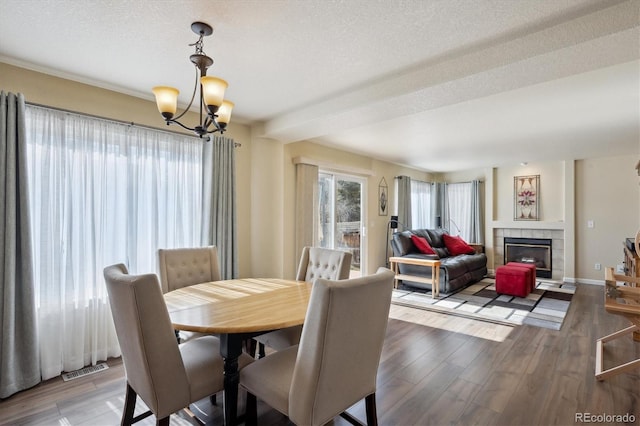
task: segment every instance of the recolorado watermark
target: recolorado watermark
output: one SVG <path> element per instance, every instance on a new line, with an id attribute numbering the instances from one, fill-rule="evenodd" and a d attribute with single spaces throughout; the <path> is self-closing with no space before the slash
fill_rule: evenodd
<path id="1" fill-rule="evenodd" d="M 603 414 L 588 413 L 575 413 L 574 423 L 626 423 L 631 424 L 635 423 L 636 419 L 635 415 L 630 413 L 622 414 L 613 414 L 601 413 Z"/>

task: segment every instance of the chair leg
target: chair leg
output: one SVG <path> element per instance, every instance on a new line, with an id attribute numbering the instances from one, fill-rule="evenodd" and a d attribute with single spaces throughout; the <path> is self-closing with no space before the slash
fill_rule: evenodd
<path id="1" fill-rule="evenodd" d="M 174 330 L 175 336 L 178 344 L 180 344 L 180 341 L 179 330 Z"/>
<path id="2" fill-rule="evenodd" d="M 121 421 L 121 426 L 128 426 L 133 424 L 133 420 L 136 403 L 137 395 L 131 386 L 127 383 L 125 400 L 125 404 Z"/>
<path id="3" fill-rule="evenodd" d="M 257 400 L 256 396 L 247 391 L 246 403 L 245 422 L 245 426 L 253 426 L 257 425 Z"/>
<path id="4" fill-rule="evenodd" d="M 158 426 L 170 426 L 170 416 L 168 416 L 161 419 L 157 419 L 156 424 Z"/>
<path id="5" fill-rule="evenodd" d="M 259 343 L 259 358 L 264 358 L 266 355 L 265 349 L 265 345 L 263 343 Z"/>
<path id="6" fill-rule="evenodd" d="M 210 395 L 210 401 L 212 405 L 217 405 L 217 394 L 212 394 L 214 395 Z"/>
<path id="7" fill-rule="evenodd" d="M 256 351 L 257 341 L 251 338 L 244 341 L 245 349 L 245 351 L 253 358 L 255 358 Z"/>
<path id="8" fill-rule="evenodd" d="M 366 415 L 367 425 L 370 426 L 377 426 L 377 414 L 376 405 L 375 392 L 365 398 Z"/>

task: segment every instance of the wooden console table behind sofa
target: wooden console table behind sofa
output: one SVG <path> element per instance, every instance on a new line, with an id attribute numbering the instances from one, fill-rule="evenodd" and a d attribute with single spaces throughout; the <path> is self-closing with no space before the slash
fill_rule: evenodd
<path id="1" fill-rule="evenodd" d="M 408 280 L 432 285 L 432 298 L 439 297 L 440 266 L 441 264 L 440 260 L 434 259 L 422 259 L 402 257 L 390 257 L 389 261 L 391 269 L 395 273 L 394 288 L 397 288 L 398 282 L 400 280 Z M 427 278 L 422 276 L 416 276 L 412 275 L 400 274 L 398 266 L 399 263 L 426 266 L 431 266 L 431 278 Z"/>

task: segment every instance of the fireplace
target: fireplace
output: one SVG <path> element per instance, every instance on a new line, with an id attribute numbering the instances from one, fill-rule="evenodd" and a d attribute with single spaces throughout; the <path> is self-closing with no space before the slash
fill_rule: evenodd
<path id="1" fill-rule="evenodd" d="M 504 249 L 505 265 L 509 262 L 530 263 L 535 264 L 536 268 L 536 276 L 542 278 L 552 278 L 552 240 L 540 238 L 516 238 L 504 237 Z"/>

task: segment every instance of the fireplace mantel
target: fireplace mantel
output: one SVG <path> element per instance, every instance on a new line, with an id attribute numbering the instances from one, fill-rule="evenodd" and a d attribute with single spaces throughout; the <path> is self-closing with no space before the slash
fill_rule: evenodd
<path id="1" fill-rule="evenodd" d="M 495 229 L 497 228 L 508 229 L 537 229 L 560 230 L 565 230 L 566 223 L 562 221 L 491 221 L 491 227 Z"/>

